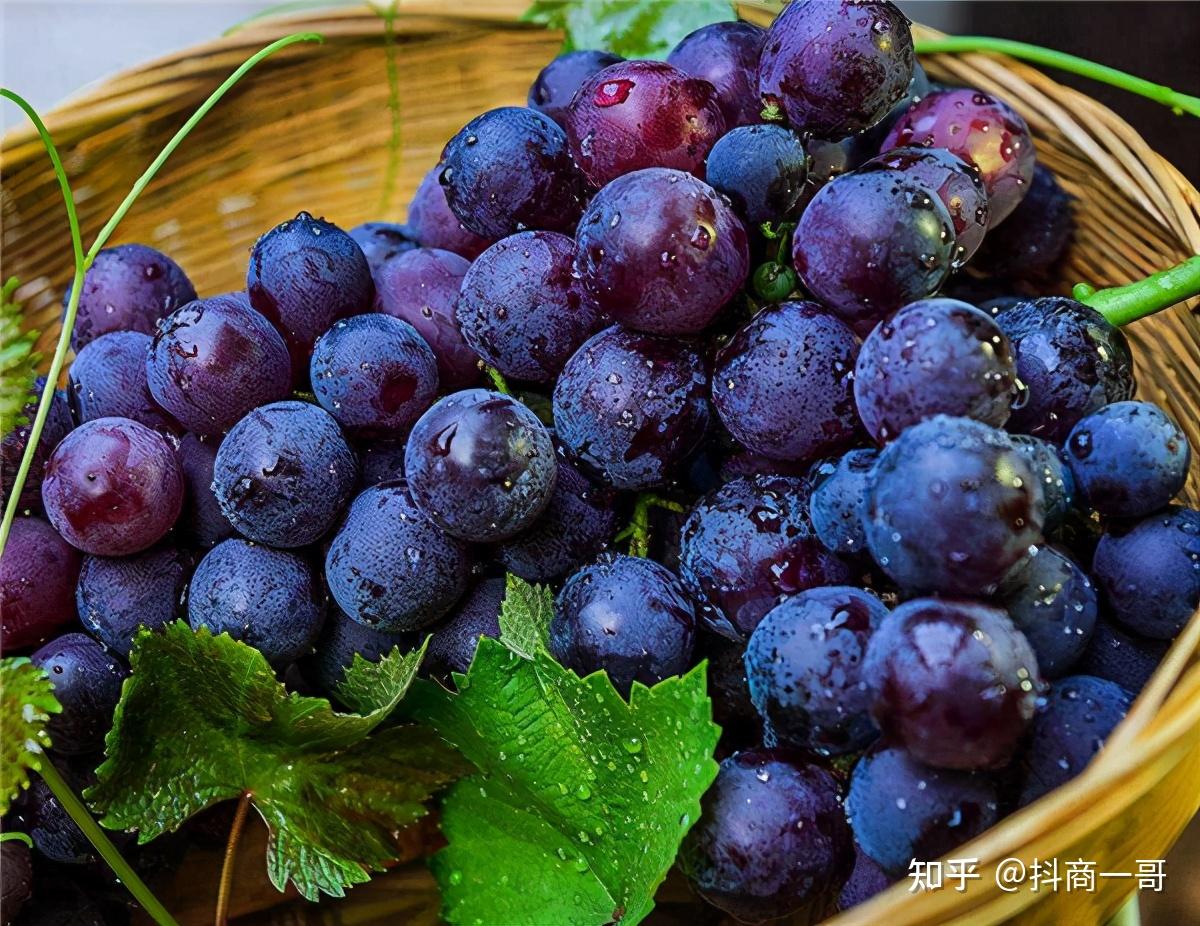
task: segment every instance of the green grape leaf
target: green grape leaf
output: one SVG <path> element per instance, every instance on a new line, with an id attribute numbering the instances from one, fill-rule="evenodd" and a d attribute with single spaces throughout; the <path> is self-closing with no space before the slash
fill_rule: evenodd
<path id="1" fill-rule="evenodd" d="M 13 800 L 29 785 L 29 771 L 39 771 L 44 760 L 44 751 L 52 744 L 46 728 L 51 715 L 61 712 L 62 708 L 55 696 L 52 682 L 41 668 L 33 665 L 27 657 L 0 658 L 0 814 L 7 813 Z"/>
<path id="2" fill-rule="evenodd" d="M 356 699 L 378 705 L 368 715 L 336 713 L 325 699 L 288 694 L 260 652 L 223 634 L 214 636 L 205 628 L 194 631 L 180 620 L 155 633 L 139 632 L 130 659 L 131 666 L 106 744 L 106 760 L 97 771 L 98 781 L 86 794 L 108 828 L 138 831 L 140 842 L 147 842 L 217 802 L 247 795 L 270 830 L 266 863 L 271 882 L 282 891 L 290 880 L 304 897 L 316 900 L 321 892 L 341 897 L 346 887 L 364 881 L 396 856 L 392 833 L 426 814 L 425 800 L 470 769 L 432 730 L 412 725 L 375 730 L 407 690 L 420 655 L 392 653 L 377 667 L 351 666 L 344 686 Z M 365 694 L 372 679 L 385 691 Z"/>
<path id="3" fill-rule="evenodd" d="M 401 654 L 397 646 L 377 662 L 372 662 L 355 652 L 350 666 L 345 669 L 336 693 L 342 703 L 377 723 L 389 716 L 400 703 L 415 678 L 430 642 L 427 636 L 421 646 L 407 654 Z"/>
<path id="4" fill-rule="evenodd" d="M 17 278 L 12 277 L 0 287 L 0 434 L 6 434 L 18 426 L 26 423 L 25 406 L 37 398 L 34 388 L 38 356 L 33 350 L 36 334 L 22 331 L 22 306 L 12 298 L 18 284 Z"/>
<path id="5" fill-rule="evenodd" d="M 509 648 L 522 657 L 529 659 L 546 648 L 550 623 L 554 613 L 554 604 L 552 592 L 544 585 L 532 585 L 510 573 L 506 577 L 506 588 L 499 618 L 502 639 Z"/>
<path id="6" fill-rule="evenodd" d="M 685 2 L 668 2 L 664 0 L 535 0 L 522 18 L 565 32 L 564 51 L 575 49 L 596 49 L 605 50 L 630 58 L 665 59 L 672 48 L 689 33 L 713 22 L 737 19 L 733 3 L 728 0 L 689 0 Z"/>
<path id="7" fill-rule="evenodd" d="M 442 890 L 444 918 L 451 923 L 564 924 L 638 923 L 652 910 L 654 893 L 672 865 L 683 837 L 700 813 L 699 799 L 717 774 L 713 755 L 719 731 L 712 721 L 703 665 L 650 688 L 635 683 L 629 703 L 618 694 L 604 672 L 581 678 L 540 649 L 528 660 L 501 641 L 483 637 L 467 676 L 455 675 L 458 695 L 430 682 L 417 681 L 404 707 L 414 718 L 432 726 L 480 769 L 480 773 L 455 785 L 443 800 L 442 829 L 450 844 L 430 861 Z"/>

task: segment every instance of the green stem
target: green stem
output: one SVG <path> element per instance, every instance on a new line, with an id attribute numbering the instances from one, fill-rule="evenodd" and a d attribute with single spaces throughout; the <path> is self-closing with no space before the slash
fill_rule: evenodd
<path id="1" fill-rule="evenodd" d="M 649 515 L 651 508 L 657 507 L 682 514 L 686 509 L 679 503 L 651 493 L 640 493 L 636 500 L 629 524 L 615 538 L 617 542 L 628 539 L 629 543 L 628 552 L 630 556 L 643 557 L 648 555 L 650 542 Z"/>
<path id="2" fill-rule="evenodd" d="M 498 370 L 491 366 L 483 364 L 482 367 L 487 376 L 490 380 L 495 390 L 505 395 L 512 395 L 511 390 L 504 376 Z"/>
<path id="3" fill-rule="evenodd" d="M 10 831 L 0 833 L 0 843 L 11 841 L 17 841 L 22 842 L 30 849 L 34 848 L 32 840 L 27 834 L 19 831 Z"/>
<path id="4" fill-rule="evenodd" d="M 1017 41 L 981 36 L 954 36 L 937 39 L 919 40 L 914 43 L 917 54 L 994 52 L 1086 77 L 1140 95 L 1170 108 L 1177 114 L 1187 113 L 1194 116 L 1200 116 L 1200 97 L 1177 92 L 1167 87 L 1081 57 Z"/>
<path id="5" fill-rule="evenodd" d="M 1075 298 L 1097 310 L 1114 326 L 1123 326 L 1200 294 L 1200 254 L 1168 269 L 1126 285 L 1094 291 L 1088 284 L 1077 284 L 1074 291 Z"/>
<path id="6" fill-rule="evenodd" d="M 59 803 L 104 859 L 119 879 L 152 919 L 160 926 L 179 926 L 130 866 L 90 814 L 80 799 L 62 777 L 52 763 L 47 760 L 42 765 L 39 773 Z"/>

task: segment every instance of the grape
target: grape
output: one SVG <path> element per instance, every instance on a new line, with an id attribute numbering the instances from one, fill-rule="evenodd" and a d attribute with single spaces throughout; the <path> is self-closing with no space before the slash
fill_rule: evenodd
<path id="1" fill-rule="evenodd" d="M 834 179 L 818 192 L 801 216 L 793 237 L 793 263 L 805 286 L 823 303 L 864 335 L 875 323 L 906 304 L 935 293 L 951 271 L 955 247 L 951 216 L 933 190 L 916 180 L 888 171 L 848 174 Z"/>
<path id="2" fill-rule="evenodd" d="M 79 351 L 69 370 L 69 395 L 76 418 L 80 423 L 102 417 L 121 417 L 133 419 L 151 428 L 167 433 L 178 431 L 178 426 L 168 414 L 155 403 L 149 391 L 147 379 L 147 359 L 153 339 L 148 335 L 131 331 L 116 331 L 102 336 L 90 342 Z"/>
<path id="3" fill-rule="evenodd" d="M 1088 647 L 1076 669 L 1081 673 L 1110 680 L 1136 695 L 1144 688 L 1168 650 L 1171 641 L 1156 640 L 1129 634 L 1115 624 L 1101 617 L 1097 622 Z"/>
<path id="4" fill-rule="evenodd" d="M 359 464 L 358 480 L 356 488 L 360 491 L 380 483 L 404 478 L 404 441 L 374 441 L 366 444 L 361 444 L 356 448 Z"/>
<path id="5" fill-rule="evenodd" d="M 46 462 L 55 447 L 75 427 L 65 393 L 60 390 L 53 394 L 38 445 L 32 456 L 26 480 L 19 496 L 19 509 L 27 511 L 41 511 L 41 490 Z M 0 489 L 7 505 L 23 455 L 27 447 L 32 424 L 35 417 L 45 378 L 39 377 L 34 381 L 29 400 L 20 413 L 24 422 L 5 434 L 0 442 Z"/>
<path id="6" fill-rule="evenodd" d="M 77 351 L 101 335 L 114 331 L 135 331 L 145 334 L 153 334 L 158 321 L 197 297 L 197 293 L 182 269 L 163 253 L 142 244 L 124 244 L 100 251 L 85 275 L 75 323 L 71 335 L 71 347 Z M 65 313 L 70 298 L 72 287 L 68 286 L 62 304 Z"/>
<path id="7" fill-rule="evenodd" d="M 684 585 L 700 607 L 699 615 L 709 629 L 735 640 L 747 639 L 764 615 L 787 597 L 815 586 L 844 584 L 852 578 L 848 564 L 826 550 L 815 535 L 808 514 L 808 485 L 804 479 L 776 476 L 737 477 L 696 503 L 681 532 L 680 572 Z"/>
<path id="8" fill-rule="evenodd" d="M 571 157 L 565 133 L 552 119 L 534 110 L 511 106 L 489 110 L 469 122 L 447 144 L 442 153 L 440 179 L 450 209 L 468 230 L 492 240 L 527 229 L 571 232 L 585 203 L 586 182 Z"/>
<path id="9" fill-rule="evenodd" d="M 346 614 L 336 606 L 331 608 L 309 662 L 316 682 L 323 693 L 333 697 L 344 678 L 344 672 L 352 663 L 356 654 L 369 662 L 377 663 L 395 648 L 406 653 L 420 643 L 414 634 L 385 632 L 364 625 Z"/>
<path id="10" fill-rule="evenodd" d="M 364 314 L 338 321 L 314 345 L 310 373 L 315 398 L 350 434 L 371 437 L 401 437 L 432 404 L 438 392 L 437 360 L 432 350 L 411 324 L 384 314 Z"/>
<path id="11" fill-rule="evenodd" d="M 867 544 L 875 560 L 890 577 L 907 590 L 966 595 L 990 594 L 1008 571 L 1042 538 L 1044 494 L 1032 468 L 1004 434 L 974 420 L 939 415 L 909 428 L 882 451 L 869 483 L 863 510 Z"/>
<path id="12" fill-rule="evenodd" d="M 854 866 L 838 897 L 838 909 L 843 912 L 863 903 L 890 887 L 894 879 L 888 875 L 878 863 L 863 851 L 856 841 Z"/>
<path id="13" fill-rule="evenodd" d="M 856 841 L 891 879 L 906 876 L 913 860 L 926 861 L 937 859 L 988 829 L 1000 819 L 999 797 L 995 783 L 987 775 L 927 767 L 897 746 L 881 744 L 869 752 L 854 766 L 845 807 Z"/>
<path id="14" fill-rule="evenodd" d="M 997 323 L 1008 337 L 1017 361 L 1017 375 L 1029 391 L 1028 401 L 1015 410 L 1008 424 L 1010 430 L 1037 436 L 1054 443 L 1063 443 L 1078 420 L 1107 404 L 1132 398 L 1134 391 L 1133 362 L 1126 336 L 1091 308 L 1066 297 L 1047 297 L 1025 301 L 996 315 Z"/>
<path id="15" fill-rule="evenodd" d="M 1075 483 L 1070 470 L 1064 463 L 1055 446 L 1047 441 L 1030 435 L 1015 434 L 1011 436 L 1012 445 L 1029 463 L 1042 486 L 1045 512 L 1045 528 L 1047 532 L 1058 529 L 1062 524 L 1071 510 L 1075 495 Z"/>
<path id="16" fill-rule="evenodd" d="M 83 888 L 73 880 L 66 880 L 60 868 L 43 879 L 39 871 L 35 891 L 36 895 L 28 905 L 19 921 L 20 926 L 125 926 L 129 919 L 129 909 L 119 908 L 114 910 L 113 905 L 95 896 L 95 892 Z M 78 838 L 81 851 L 88 853 L 94 852 L 80 832 Z M 53 891 L 37 889 L 41 884 L 48 884 L 53 887 Z M 62 818 L 70 826 L 74 826 L 63 813 Z M 89 854 L 86 859 L 94 861 L 94 854 Z"/>
<path id="17" fill-rule="evenodd" d="M 176 527 L 193 545 L 203 548 L 210 548 L 220 541 L 235 535 L 234 527 L 224 515 L 213 489 L 213 471 L 219 443 L 216 439 L 207 439 L 187 433 L 182 439 L 178 449 L 186 490 L 183 511 Z"/>
<path id="18" fill-rule="evenodd" d="M 995 276 L 1020 279 L 1038 276 L 1050 270 L 1064 253 L 1075 231 L 1072 204 L 1075 199 L 1064 191 L 1050 170 L 1038 164 L 1025 196 L 1002 226 L 990 232 L 975 261 L 975 266 Z"/>
<path id="19" fill-rule="evenodd" d="M 27 809 L 23 814 L 29 835 L 40 855 L 51 862 L 69 865 L 82 865 L 96 862 L 98 857 L 92 844 L 74 822 L 45 782 L 35 777 L 31 781 L 24 803 Z M 62 926 L 81 924 L 90 924 L 93 920 L 72 915 L 61 919 Z M 94 783 L 94 776 L 72 775 L 74 785 L 81 779 L 88 783 Z M 63 878 L 55 878 L 56 882 L 66 882 L 60 886 L 68 890 L 75 885 Z M 27 918 L 33 920 L 37 910 L 36 903 L 27 910 Z M 104 926 L 105 920 L 97 915 L 95 922 L 100 926 Z"/>
<path id="20" fill-rule="evenodd" d="M 1051 679 L 1064 675 L 1078 662 L 1087 647 L 1096 623 L 1098 610 L 1097 593 L 1090 579 L 1074 562 L 1052 547 L 1040 546 L 1032 549 L 1029 556 L 1015 567 L 998 588 L 998 599 L 1019 630 L 1023 632 L 1034 652 L 1042 675 Z"/>
<path id="21" fill-rule="evenodd" d="M 1072 429 L 1064 446 L 1064 457 L 1070 469 L 1081 501 L 1107 517 L 1129 518 L 1148 515 L 1168 504 L 1185 486 L 1191 458 L 1190 444 L 1181 429 L 1158 407 L 1147 402 L 1123 401 L 1107 405 L 1079 420 Z"/>
<path id="22" fill-rule="evenodd" d="M 862 662 L 870 639 L 888 615 L 888 610 L 877 598 L 862 590 L 845 586 L 814 587 L 791 597 L 767 613 L 751 634 L 744 657 L 751 698 L 764 723 L 766 743 L 799 748 L 825 755 L 838 755 L 860 751 L 878 735 L 869 713 L 874 693 L 864 681 Z"/>
<path id="23" fill-rule="evenodd" d="M 757 94 L 756 73 L 766 33 L 761 27 L 742 21 L 713 22 L 688 34 L 671 50 L 666 62 L 692 77 L 704 80 L 713 85 L 726 128 L 752 125 L 761 122 L 761 105 Z"/>
<path id="24" fill-rule="evenodd" d="M 124 666 L 99 643 L 82 633 L 67 633 L 45 644 L 30 657 L 33 664 L 45 671 L 53 685 L 55 698 L 62 707 L 61 713 L 51 715 L 47 727 L 54 751 L 62 755 L 81 755 L 102 748 L 120 696 L 122 683 L 128 673 Z"/>
<path id="25" fill-rule="evenodd" d="M 1042 701 L 1032 724 L 1029 740 L 1020 760 L 1022 782 L 1018 805 L 1026 806 L 1078 775 L 1104 745 L 1104 741 L 1125 716 L 1134 696 L 1111 681 L 1084 675 L 1077 675 L 1057 681 L 1048 696 Z"/>
<path id="26" fill-rule="evenodd" d="M 988 225 L 989 210 L 987 193 L 978 168 L 965 162 L 948 150 L 937 148 L 908 147 L 889 150 L 865 163 L 863 170 L 892 170 L 922 183 L 935 192 L 951 216 L 955 237 L 954 267 L 959 269 L 975 254 L 983 241 Z"/>
<path id="27" fill-rule="evenodd" d="M 68 542 L 84 552 L 102 555 L 125 555 L 146 549 L 163 537 L 173 525 L 183 506 L 184 482 L 177 452 L 162 436 L 139 423 L 125 418 L 102 418 L 86 422 L 61 441 L 47 462 L 42 490 L 43 502 L 49 521 Z"/>
<path id="28" fill-rule="evenodd" d="M 1092 574 L 1103 595 L 1109 614 L 1126 628 L 1140 635 L 1158 640 L 1171 640 L 1180 632 L 1200 605 L 1200 511 L 1173 505 L 1134 524 L 1111 524 L 1097 546 L 1092 566 Z"/>
<path id="29" fill-rule="evenodd" d="M 739 744 L 758 744 L 762 742 L 761 720 L 751 699 L 744 657 L 746 645 L 712 634 L 701 634 L 697 642 L 700 656 L 707 660 L 707 683 L 713 706 L 713 719 L 722 729 L 722 745 Z"/>
<path id="30" fill-rule="evenodd" d="M 84 558 L 76 591 L 76 604 L 80 620 L 87 629 L 111 650 L 127 660 L 135 634 L 141 626 L 155 631 L 182 615 L 187 588 L 194 564 L 188 553 L 170 545 L 162 545 L 128 557 L 88 556 Z"/>
<path id="31" fill-rule="evenodd" d="M 870 639 L 862 677 L 874 692 L 872 713 L 884 734 L 905 747 L 917 760 L 939 767 L 969 770 L 1000 767 L 1010 759 L 1035 710 L 1041 682 L 1034 651 L 1003 610 L 972 602 L 929 598 L 910 600 L 899 606 Z"/>
<path id="32" fill-rule="evenodd" d="M 41 643 L 74 617 L 74 590 L 80 567 L 80 554 L 41 518 L 29 516 L 14 518 L 8 539 L 0 556 L 0 649 L 6 654 Z"/>
<path id="33" fill-rule="evenodd" d="M 508 571 L 529 582 L 546 582 L 561 577 L 594 557 L 606 547 L 616 530 L 617 517 L 611 491 L 595 484 L 587 478 L 556 443 L 557 477 L 547 508 L 529 528 L 496 546 L 495 555 Z"/>
<path id="34" fill-rule="evenodd" d="M 615 63 L 583 81 L 566 112 L 565 127 L 572 157 L 594 187 L 602 187 L 619 177 L 646 168 L 668 168 L 699 175 L 711 146 L 725 132 L 726 124 L 716 88 L 706 80 L 699 79 L 666 62 L 638 60 Z"/>
<path id="35" fill-rule="evenodd" d="M 528 231 L 500 240 L 477 258 L 465 275 L 456 310 L 456 318 L 464 339 L 484 361 L 513 379 L 542 384 L 552 382 L 568 358 L 599 326 L 599 312 L 573 271 L 575 244 L 571 238 L 554 232 Z"/>
<path id="36" fill-rule="evenodd" d="M 215 634 L 225 633 L 259 650 L 272 666 L 282 669 L 312 649 L 323 624 L 325 608 L 319 580 L 312 566 L 304 556 L 290 551 L 273 549 L 240 539 L 231 539 L 222 542 L 207 553 L 197 567 L 190 583 L 188 597 L 188 620 L 194 630 L 204 626 Z"/>
<path id="37" fill-rule="evenodd" d="M 428 658 L 434 672 L 444 676 L 454 673 L 466 674 L 475 655 L 480 637 L 500 638 L 499 616 L 505 593 L 505 579 L 494 578 L 481 581 L 464 598 L 449 618 L 435 629 L 430 639 Z"/>
<path id="38" fill-rule="evenodd" d="M 338 226 L 302 211 L 294 219 L 283 222 L 260 237 L 251 250 L 246 286 L 251 304 L 278 329 L 287 345 L 295 374 L 300 378 L 307 369 L 313 344 L 336 320 L 371 310 L 375 293 L 370 264 L 358 243 Z"/>
<path id="39" fill-rule="evenodd" d="M 878 154 L 881 144 L 897 121 L 904 116 L 911 107 L 933 89 L 933 85 L 919 61 L 914 60 L 912 76 L 904 93 L 881 120 L 869 129 L 857 136 L 852 136 L 845 140 L 860 139 L 872 149 L 868 157 Z"/>
<path id="40" fill-rule="evenodd" d="M 250 308 L 243 294 L 234 293 L 191 302 L 163 321 L 144 360 L 150 395 L 187 430 L 200 435 L 217 435 L 225 432 L 254 407 L 288 397 L 292 377 L 287 345 L 266 318 Z"/>
<path id="41" fill-rule="evenodd" d="M 853 398 L 853 369 L 860 345 L 848 325 L 813 302 L 788 302 L 761 311 L 728 341 L 716 356 L 712 385 L 712 401 L 723 424 L 740 443 L 753 452 L 785 460 L 806 460 L 842 449 L 854 439 L 857 424 Z"/>
<path id="42" fill-rule="evenodd" d="M 711 419 L 707 399 L 708 379 L 702 357 L 688 343 L 633 332 L 614 326 L 591 337 L 566 363 L 554 389 L 553 410 L 556 432 L 565 449 L 588 471 L 618 489 L 644 489 L 664 482 L 672 468 L 698 446 Z"/>
<path id="43" fill-rule="evenodd" d="M 258 407 L 237 423 L 221 443 L 214 464 L 213 489 L 221 510 L 239 533 L 251 540 L 282 547 L 300 547 L 318 540 L 332 527 L 351 495 L 356 479 L 356 460 L 333 418 L 321 408 L 298 401 L 284 401 Z"/>
<path id="44" fill-rule="evenodd" d="M 466 589 L 471 567 L 468 546 L 446 535 L 412 500 L 403 481 L 391 481 L 367 489 L 354 500 L 326 555 L 326 577 L 331 595 L 349 617 L 375 630 L 391 633 L 420 629 L 445 615 Z"/>
<path id="45" fill-rule="evenodd" d="M 707 184 L 681 171 L 650 167 L 621 177 L 599 191 L 578 224 L 576 262 L 584 284 L 604 313 L 628 327 L 654 334 L 691 334 L 705 329 L 745 282 L 750 265 L 746 231 L 725 200 Z"/>
<path id="46" fill-rule="evenodd" d="M 809 156 L 808 188 L 802 204 L 807 204 L 819 189 L 838 176 L 856 170 L 878 153 L 867 132 L 835 141 L 807 137 L 804 144 Z"/>
<path id="47" fill-rule="evenodd" d="M 549 503 L 556 477 L 555 453 L 548 431 L 526 406 L 509 396 L 481 388 L 445 396 L 420 418 L 408 438 L 405 456 L 405 474 L 414 500 L 432 521 L 452 536 L 472 542 L 506 540 L 533 524 Z"/>
<path id="48" fill-rule="evenodd" d="M 1015 363 L 1007 340 L 992 318 L 969 304 L 952 299 L 936 298 L 913 302 L 876 327 L 864 341 L 854 370 L 853 389 L 859 415 L 868 432 L 881 444 L 895 439 L 904 429 L 938 414 L 968 417 L 999 428 L 1008 420 L 1019 389 Z"/>
<path id="49" fill-rule="evenodd" d="M 909 22 L 893 3 L 874 0 L 806 0 L 787 5 L 768 30 L 758 70 L 758 88 L 764 102 L 782 112 L 794 127 L 821 138 L 838 139 L 864 130 L 879 122 L 904 95 L 913 75 L 915 58 Z"/>
<path id="50" fill-rule="evenodd" d="M 675 576 L 654 560 L 622 555 L 606 555 L 569 578 L 558 595 L 549 630 L 548 650 L 559 662 L 585 676 L 604 669 L 616 689 L 627 698 L 635 681 L 650 687 L 668 677 L 682 674 L 689 668 L 696 635 L 694 607 Z"/>
<path id="51" fill-rule="evenodd" d="M 736 450 L 723 458 L 720 463 L 714 484 L 708 487 L 703 491 L 710 491 L 729 481 L 742 476 L 752 477 L 757 475 L 807 477 L 810 467 L 807 461 L 788 461 L 774 460 L 747 450 Z"/>
<path id="52" fill-rule="evenodd" d="M 408 228 L 415 234 L 421 248 L 445 250 L 473 261 L 492 241 L 466 229 L 451 210 L 446 200 L 445 191 L 437 178 L 442 170 L 439 165 L 427 172 L 417 189 L 408 209 Z"/>
<path id="53" fill-rule="evenodd" d="M 729 198 L 739 217 L 752 224 L 794 219 L 799 215 L 807 190 L 808 156 L 799 137 L 787 128 L 775 125 L 747 125 L 731 130 L 717 141 L 707 157 L 705 179 L 716 190 Z"/>
<path id="54" fill-rule="evenodd" d="M 618 55 L 591 49 L 563 53 L 551 60 L 539 73 L 529 90 L 527 105 L 549 117 L 565 128 L 568 107 L 581 84 L 593 75 L 611 65 L 626 60 Z"/>
<path id="55" fill-rule="evenodd" d="M 736 753 L 722 762 L 716 780 L 701 800 L 702 816 L 684 839 L 678 864 L 701 897 L 740 920 L 752 923 L 805 911 L 820 919 L 851 870 L 854 856 L 852 837 L 843 815 L 835 779 L 827 771 L 786 750 L 759 749 Z"/>
<path id="56" fill-rule="evenodd" d="M 0 868 L 5 873 L 0 883 L 0 906 L 3 910 L 0 920 L 6 926 L 15 922 L 23 907 L 33 897 L 33 874 L 30 849 L 22 842 L 12 839 L 0 843 Z"/>
<path id="57" fill-rule="evenodd" d="M 879 452 L 873 449 L 855 449 L 847 452 L 836 460 L 818 463 L 812 468 L 811 485 L 810 514 L 814 529 L 822 544 L 832 552 L 848 555 L 860 553 L 866 549 L 866 538 L 862 515 L 868 480 Z"/>
<path id="58" fill-rule="evenodd" d="M 400 254 L 420 246 L 414 229 L 408 225 L 385 222 L 367 222 L 351 228 L 347 233 L 361 248 L 370 268 L 372 278 L 376 277 L 383 264 Z"/>
<path id="59" fill-rule="evenodd" d="M 411 324 L 428 344 L 437 358 L 440 385 L 443 390 L 455 390 L 471 385 L 479 376 L 478 357 L 464 339 L 454 314 L 462 282 L 470 265 L 467 260 L 449 251 L 421 248 L 400 255 L 383 266 L 378 275 L 377 310 Z"/>

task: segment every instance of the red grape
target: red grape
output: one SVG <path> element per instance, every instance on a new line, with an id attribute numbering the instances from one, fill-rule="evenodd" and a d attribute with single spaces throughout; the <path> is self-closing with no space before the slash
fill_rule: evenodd
<path id="1" fill-rule="evenodd" d="M 449 207 L 444 190 L 438 179 L 441 169 L 439 165 L 427 172 L 417 189 L 408 209 L 408 226 L 416 236 L 421 247 L 449 251 L 471 260 L 488 247 L 491 241 L 465 228 Z"/>
<path id="2" fill-rule="evenodd" d="M 684 37 L 668 55 L 666 62 L 691 76 L 708 81 L 716 90 L 718 101 L 727 129 L 761 123 L 761 105 L 757 90 L 757 68 L 766 33 L 761 27 L 742 21 L 722 21 L 703 26 Z"/>
<path id="3" fill-rule="evenodd" d="M 81 565 L 80 553 L 69 544 L 45 521 L 37 517 L 16 517 L 0 559 L 0 649 L 6 654 L 42 643 L 61 627 L 75 618 L 75 587 Z"/>

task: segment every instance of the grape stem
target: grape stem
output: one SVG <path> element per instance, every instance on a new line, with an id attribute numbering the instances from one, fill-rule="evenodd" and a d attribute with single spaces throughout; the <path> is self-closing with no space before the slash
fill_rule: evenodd
<path id="1" fill-rule="evenodd" d="M 628 550 L 629 556 L 644 557 L 648 555 L 650 540 L 649 513 L 652 508 L 660 508 L 682 514 L 686 509 L 678 502 L 650 493 L 640 493 L 636 500 L 629 524 L 614 538 L 615 542 L 629 541 Z"/>
<path id="2" fill-rule="evenodd" d="M 216 926 L 226 926 L 227 922 L 237 850 L 251 804 L 251 792 L 245 792 L 239 800 L 229 833 L 220 876 L 214 920 Z"/>
<path id="3" fill-rule="evenodd" d="M 1078 56 L 1022 42 L 983 36 L 949 36 L 943 38 L 914 41 L 914 47 L 918 54 L 994 52 L 1086 77 L 1139 95 L 1168 107 L 1178 115 L 1186 113 L 1200 118 L 1200 97 L 1180 93 L 1170 88 Z"/>
<path id="4" fill-rule="evenodd" d="M 5 832 L 0 832 L 0 843 L 11 841 L 17 841 L 22 842 L 30 849 L 35 848 L 32 839 L 26 834 L 19 831 L 7 831 Z"/>
<path id="5" fill-rule="evenodd" d="M 160 926 L 179 926 L 139 877 L 93 818 L 81 800 L 63 778 L 53 764 L 47 760 L 39 770 L 41 777 L 63 808 L 111 868 L 118 878 L 151 918 Z"/>
<path id="6" fill-rule="evenodd" d="M 1167 269 L 1126 285 L 1097 290 L 1088 284 L 1081 283 L 1074 286 L 1073 295 L 1077 300 L 1097 310 L 1114 326 L 1124 326 L 1200 294 L 1200 254 Z"/>
<path id="7" fill-rule="evenodd" d="M 495 368 L 489 365 L 482 365 L 484 371 L 491 382 L 495 390 L 505 395 L 512 395 L 511 390 L 504 376 Z"/>

